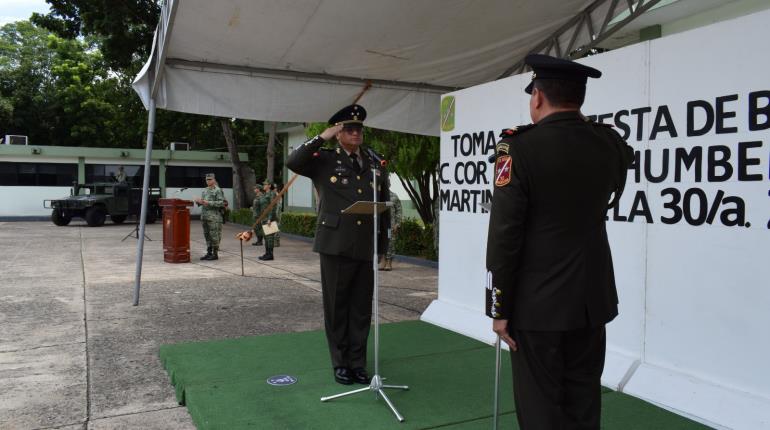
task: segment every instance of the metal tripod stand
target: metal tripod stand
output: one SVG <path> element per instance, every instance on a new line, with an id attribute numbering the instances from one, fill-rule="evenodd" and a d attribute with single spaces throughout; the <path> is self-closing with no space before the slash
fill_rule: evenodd
<path id="1" fill-rule="evenodd" d="M 373 256 L 372 260 L 373 270 L 373 284 L 374 292 L 373 305 L 374 327 L 374 374 L 371 379 L 370 386 L 326 397 L 321 397 L 321 402 L 325 402 L 331 400 L 363 392 L 372 391 L 378 399 L 380 395 L 400 423 L 405 419 L 398 411 L 385 393 L 384 389 L 393 389 L 408 390 L 410 387 L 403 385 L 389 385 L 383 384 L 384 378 L 381 377 L 379 370 L 379 294 L 377 248 L 378 248 L 378 213 L 385 210 L 392 203 L 377 203 L 377 173 L 374 167 L 372 171 L 373 183 L 372 181 L 374 200 L 373 202 L 357 202 L 342 213 L 365 213 L 371 211 L 373 218 L 373 233 L 374 237 L 373 246 Z"/>

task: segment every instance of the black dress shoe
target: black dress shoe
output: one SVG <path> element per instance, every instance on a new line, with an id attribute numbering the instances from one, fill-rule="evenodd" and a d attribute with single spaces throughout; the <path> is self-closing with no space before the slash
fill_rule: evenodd
<path id="1" fill-rule="evenodd" d="M 353 380 L 351 376 L 351 372 L 350 369 L 343 367 L 339 367 L 334 369 L 334 377 L 336 382 L 345 385 L 349 385 L 353 384 Z"/>
<path id="2" fill-rule="evenodd" d="M 370 383 L 370 379 L 366 370 L 366 369 L 362 368 L 352 369 L 352 378 L 356 383 L 363 384 L 368 384 Z"/>

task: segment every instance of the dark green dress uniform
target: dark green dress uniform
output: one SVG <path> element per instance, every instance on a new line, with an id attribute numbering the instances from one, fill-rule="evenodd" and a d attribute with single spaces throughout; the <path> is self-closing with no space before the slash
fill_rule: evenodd
<path id="1" fill-rule="evenodd" d="M 611 127 L 587 121 L 577 110 L 550 114 L 535 124 L 504 130 L 496 149 L 494 189 L 488 232 L 487 263 L 490 281 L 487 287 L 486 314 L 492 318 L 508 320 L 508 331 L 517 343 L 518 352 L 511 352 L 517 417 L 521 429 L 598 429 L 601 406 L 600 380 L 605 356 L 605 325 L 618 314 L 618 300 L 605 222 L 609 202 L 622 192 L 632 155 L 631 149 Z"/>
<path id="2" fill-rule="evenodd" d="M 371 215 L 343 215 L 342 211 L 357 201 L 373 201 L 373 167 L 377 174 L 378 201 L 387 202 L 389 198 L 388 172 L 373 158 L 378 155 L 363 146 L 359 147 L 359 158 L 353 160 L 339 144 L 335 149 L 320 148 L 325 142 L 319 135 L 306 142 L 290 154 L 286 164 L 289 169 L 312 180 L 319 196 L 317 225 L 313 250 L 320 254 L 325 329 L 333 368 L 362 369 L 366 368 L 366 351 L 372 313 L 373 275 L 372 261 L 373 253 L 373 221 Z M 387 230 L 390 222 L 385 211 L 379 218 L 378 254 L 384 254 L 388 245 Z M 331 125 L 339 121 L 332 121 L 350 106 L 339 112 L 330 121 Z"/>

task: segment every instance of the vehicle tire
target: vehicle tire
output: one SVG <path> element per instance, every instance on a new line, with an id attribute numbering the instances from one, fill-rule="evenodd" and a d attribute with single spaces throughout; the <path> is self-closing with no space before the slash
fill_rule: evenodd
<path id="1" fill-rule="evenodd" d="M 62 212 L 56 209 L 52 211 L 51 219 L 54 224 L 58 226 L 65 226 L 69 224 L 72 218 L 68 216 Z"/>
<path id="2" fill-rule="evenodd" d="M 87 209 L 85 213 L 85 217 L 86 221 L 89 226 L 94 227 L 102 226 L 106 219 L 106 213 L 103 208 L 97 207 L 92 207 Z"/>
<path id="3" fill-rule="evenodd" d="M 147 211 L 145 222 L 147 224 L 154 224 L 156 220 L 157 216 L 156 211 L 158 210 L 154 207 L 150 207 Z"/>
<path id="4" fill-rule="evenodd" d="M 126 215 L 110 215 L 110 217 L 113 223 L 116 224 L 122 224 L 126 219 L 127 218 Z"/>

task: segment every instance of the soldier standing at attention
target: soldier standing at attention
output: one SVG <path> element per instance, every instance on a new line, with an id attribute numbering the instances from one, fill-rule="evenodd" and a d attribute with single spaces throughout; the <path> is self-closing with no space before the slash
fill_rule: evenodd
<path id="1" fill-rule="evenodd" d="M 270 204 L 276 195 L 275 191 L 273 190 L 271 181 L 265 180 L 263 183 L 263 191 L 261 205 L 262 210 L 266 209 Z M 265 254 L 257 258 L 264 261 L 274 260 L 273 250 L 274 248 L 274 240 L 275 234 L 270 234 L 268 235 L 264 235 Z M 274 205 L 262 221 L 262 225 L 266 225 L 273 221 L 277 221 L 277 205 Z"/>
<path id="2" fill-rule="evenodd" d="M 367 113 L 362 106 L 354 104 L 343 108 L 330 118 L 328 128 L 292 152 L 285 165 L 296 173 L 309 177 L 318 193 L 318 219 L 313 250 L 320 254 L 325 330 L 336 381 L 341 384 L 368 384 L 370 379 L 366 370 L 366 353 L 372 313 L 373 277 L 373 220 L 371 215 L 346 215 L 340 213 L 356 201 L 370 201 L 374 200 L 373 175 L 377 177 L 377 200 L 383 202 L 389 199 L 388 174 L 378 161 L 381 157 L 363 145 L 363 122 Z M 387 229 L 390 223 L 386 210 L 379 219 L 377 254 L 383 255 L 388 246 Z M 336 137 L 339 144 L 335 149 L 322 149 L 323 142 Z"/>
<path id="3" fill-rule="evenodd" d="M 255 197 L 253 201 L 251 210 L 254 216 L 254 221 L 258 218 L 264 209 L 262 205 L 262 200 L 263 194 L 260 185 L 255 185 L 254 189 Z M 263 240 L 264 234 L 260 224 L 254 227 L 254 232 L 257 239 L 252 245 L 255 246 L 260 246 L 263 244 Z"/>
<path id="4" fill-rule="evenodd" d="M 218 251 L 221 238 L 221 233 L 223 221 L 223 216 L 222 212 L 225 200 L 223 192 L 218 186 L 216 182 L 214 173 L 209 173 L 204 176 L 208 187 L 204 189 L 200 198 L 195 199 L 195 202 L 201 206 L 201 219 L 204 235 L 207 245 L 207 254 L 200 258 L 202 260 L 218 260 Z"/>
<path id="5" fill-rule="evenodd" d="M 390 214 L 390 227 L 391 235 L 385 256 L 379 267 L 379 270 L 390 271 L 392 270 L 392 261 L 394 253 L 394 246 L 396 234 L 397 234 L 402 220 L 402 205 L 398 196 L 390 190 L 390 201 L 393 205 L 389 208 Z"/>
<path id="6" fill-rule="evenodd" d="M 600 429 L 601 395 L 600 378 L 603 370 L 606 346 L 605 325 L 618 314 L 618 299 L 605 223 L 607 209 L 616 204 L 625 184 L 628 167 L 633 157 L 631 148 L 610 126 L 592 122 L 579 113 L 585 97 L 587 77 L 601 77 L 601 71 L 570 61 L 533 53 L 524 60 L 533 70 L 532 81 L 524 91 L 531 95 L 529 105 L 533 124 L 505 130 L 496 148 L 495 179 L 488 234 L 487 257 L 488 279 L 486 313 L 493 318 L 493 329 L 511 348 L 514 395 L 519 426 L 522 430 Z"/>

